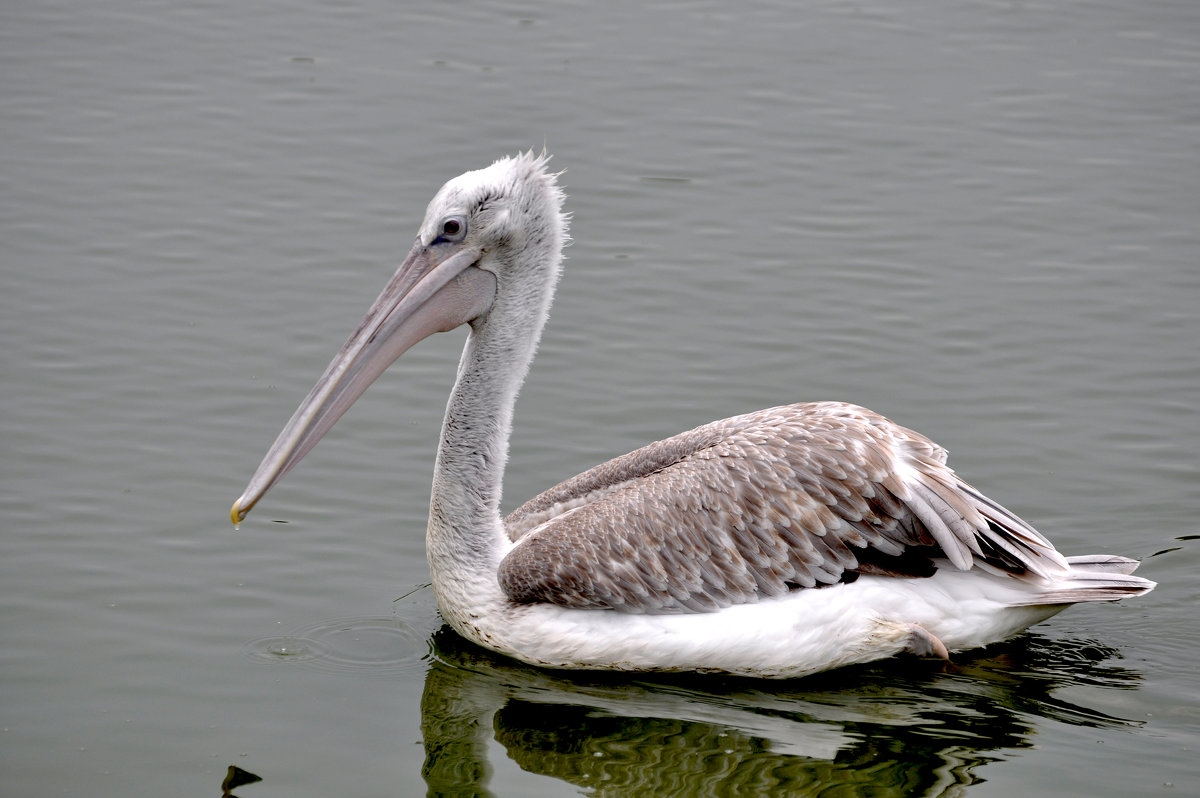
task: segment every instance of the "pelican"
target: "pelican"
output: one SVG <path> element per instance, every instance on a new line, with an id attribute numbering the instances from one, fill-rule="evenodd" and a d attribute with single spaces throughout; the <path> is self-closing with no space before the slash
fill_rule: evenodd
<path id="1" fill-rule="evenodd" d="M 411 251 L 269 450 L 231 514 L 235 525 L 304 456 L 381 373 L 415 343 L 439 331 L 470 327 L 444 418 L 434 471 L 426 543 L 433 590 L 444 621 L 473 643 L 533 665 L 553 668 L 713 672 L 786 679 L 905 653 L 939 657 L 1003 640 L 1077 602 L 1115 600 L 1150 592 L 1155 583 L 1131 574 L 1139 562 L 1115 555 L 1063 556 L 1035 529 L 961 479 L 946 464 L 947 452 L 929 439 L 860 406 L 835 402 L 791 404 L 712 422 L 601 464 L 535 497 L 504 519 L 499 510 L 514 405 L 541 336 L 561 268 L 569 220 L 548 154 L 529 151 L 449 180 L 432 199 Z"/>

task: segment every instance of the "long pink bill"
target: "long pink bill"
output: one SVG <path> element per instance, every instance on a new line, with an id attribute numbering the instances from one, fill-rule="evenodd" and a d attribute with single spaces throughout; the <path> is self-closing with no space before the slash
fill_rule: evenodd
<path id="1" fill-rule="evenodd" d="M 454 248 L 447 244 L 423 245 L 419 239 L 395 274 L 313 388 L 295 412 L 265 456 L 241 497 L 232 506 L 231 517 L 235 525 L 241 522 L 263 495 L 299 462 L 387 367 L 416 343 L 434 333 L 451 330 L 482 315 L 489 308 L 495 296 L 495 276 L 476 266 L 482 252 L 474 248 Z"/>

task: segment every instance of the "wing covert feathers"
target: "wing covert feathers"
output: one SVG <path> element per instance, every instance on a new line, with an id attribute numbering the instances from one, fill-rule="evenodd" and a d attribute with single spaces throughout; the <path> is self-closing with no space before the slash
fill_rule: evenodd
<path id="1" fill-rule="evenodd" d="M 815 588 L 853 579 L 859 572 L 928 577 L 945 559 L 961 571 L 974 567 L 1023 579 L 1057 576 L 1071 569 L 1067 561 L 1034 529 L 960 479 L 946 465 L 946 452 L 928 439 L 864 408 L 841 403 L 812 403 L 773 408 L 705 425 L 599 465 L 529 501 L 504 521 L 515 546 L 501 563 L 498 578 L 506 594 L 515 601 L 652 613 L 709 611 L 803 588 Z M 1086 569 L 1110 576 L 1118 567 L 1089 560 Z"/>

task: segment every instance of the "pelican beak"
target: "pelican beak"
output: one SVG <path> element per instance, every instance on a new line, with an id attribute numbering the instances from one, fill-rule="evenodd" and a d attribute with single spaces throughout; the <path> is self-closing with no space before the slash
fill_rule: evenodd
<path id="1" fill-rule="evenodd" d="M 424 245 L 419 239 L 395 274 L 272 445 L 241 497 L 233 505 L 230 516 L 236 526 L 264 494 L 303 458 L 367 388 L 392 363 L 417 342 L 437 332 L 451 330 L 486 313 L 495 296 L 496 282 L 494 275 L 476 266 L 483 253 L 477 248 L 448 249 L 448 245 Z"/>

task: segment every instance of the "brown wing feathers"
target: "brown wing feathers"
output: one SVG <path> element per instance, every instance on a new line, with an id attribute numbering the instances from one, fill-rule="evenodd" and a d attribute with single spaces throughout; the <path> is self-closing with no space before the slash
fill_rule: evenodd
<path id="1" fill-rule="evenodd" d="M 519 542 L 499 566 L 500 585 L 513 600 L 640 612 L 708 611 L 794 590 L 848 581 L 861 572 L 928 577 L 941 557 L 964 569 L 975 563 L 1016 574 L 1066 566 L 1064 560 L 1040 534 L 960 480 L 944 465 L 945 451 L 923 437 L 861 408 L 834 402 L 776 408 L 712 423 L 605 463 L 535 498 L 506 519 L 510 537 Z"/>

